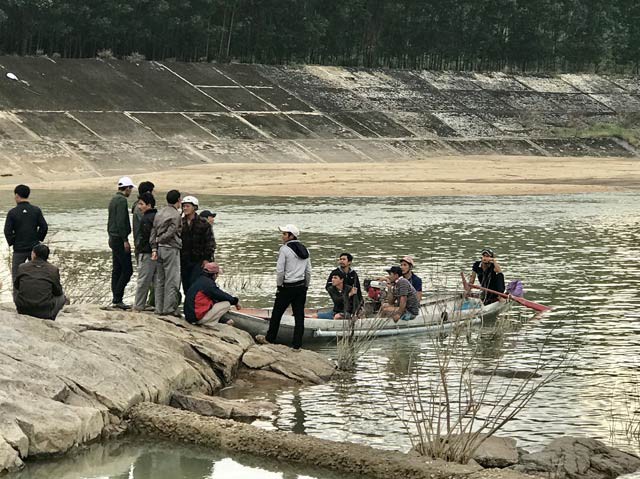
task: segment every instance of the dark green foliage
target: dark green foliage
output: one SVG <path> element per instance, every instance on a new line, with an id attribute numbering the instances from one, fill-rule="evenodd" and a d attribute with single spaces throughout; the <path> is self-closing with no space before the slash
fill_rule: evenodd
<path id="1" fill-rule="evenodd" d="M 640 2 L 636 0 L 0 0 L 0 54 L 58 53 L 64 57 L 92 57 L 102 50 L 111 50 L 117 58 L 137 52 L 149 59 L 207 60 L 276 63 L 292 62 L 365 66 L 471 70 L 588 71 L 636 71 L 640 65 Z"/>

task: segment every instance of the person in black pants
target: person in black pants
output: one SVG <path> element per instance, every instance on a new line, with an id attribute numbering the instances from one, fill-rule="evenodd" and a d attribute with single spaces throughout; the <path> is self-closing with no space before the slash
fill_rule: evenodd
<path id="1" fill-rule="evenodd" d="M 113 265 L 112 269 L 111 286 L 113 296 L 112 303 L 113 307 L 126 310 L 131 308 L 123 302 L 125 288 L 133 273 L 131 248 L 128 237 L 131 232 L 131 225 L 129 217 L 129 209 L 127 199 L 134 187 L 132 180 L 128 177 L 122 177 L 118 183 L 118 190 L 109 203 L 108 212 L 108 223 L 109 247 L 111 248 Z"/>
<path id="2" fill-rule="evenodd" d="M 256 341 L 261 344 L 276 342 L 282 316 L 287 308 L 291 305 L 295 320 L 294 332 L 292 346 L 295 351 L 299 351 L 302 345 L 302 340 L 304 329 L 304 310 L 307 292 L 311 278 L 311 265 L 307 248 L 297 239 L 300 233 L 299 229 L 295 225 L 290 224 L 278 227 L 282 234 L 282 240 L 283 244 L 280 248 L 276 267 L 277 277 L 277 290 L 267 336 L 260 335 L 256 336 Z"/>
<path id="3" fill-rule="evenodd" d="M 4 234 L 9 246 L 13 246 L 12 267 L 12 282 L 15 281 L 19 265 L 30 259 L 33 247 L 44 240 L 48 231 L 48 226 L 40 208 L 29 203 L 30 189 L 27 185 L 20 184 L 15 187 L 14 192 L 15 201 L 17 206 L 10 210 L 7 215 L 4 228 Z"/>

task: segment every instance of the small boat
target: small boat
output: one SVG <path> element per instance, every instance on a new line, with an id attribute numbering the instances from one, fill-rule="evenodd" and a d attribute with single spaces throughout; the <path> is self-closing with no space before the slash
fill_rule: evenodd
<path id="1" fill-rule="evenodd" d="M 423 297 L 419 315 L 412 320 L 395 322 L 390 318 L 372 315 L 354 319 L 320 319 L 312 317 L 315 313 L 331 309 L 305 309 L 305 323 L 303 341 L 317 341 L 346 336 L 359 336 L 380 337 L 446 331 L 456 326 L 480 324 L 484 319 L 494 317 L 510 307 L 510 301 L 499 301 L 485 306 L 478 297 L 464 297 L 462 293 L 433 293 Z M 235 326 L 248 332 L 252 335 L 267 335 L 272 308 L 244 308 L 240 310 L 230 310 L 225 316 L 233 320 Z M 295 321 L 289 309 L 282 318 L 277 339 L 279 343 L 291 343 Z"/>

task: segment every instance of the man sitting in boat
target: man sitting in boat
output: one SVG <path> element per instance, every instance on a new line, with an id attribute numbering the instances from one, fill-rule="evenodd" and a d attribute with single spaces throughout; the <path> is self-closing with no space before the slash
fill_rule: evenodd
<path id="1" fill-rule="evenodd" d="M 319 312 L 314 316 L 320 319 L 344 319 L 350 317 L 357 308 L 358 303 L 357 294 L 357 288 L 346 283 L 346 279 L 347 275 L 341 269 L 337 269 L 332 272 L 331 285 L 326 288 L 334 304 L 332 311 L 323 311 Z"/>
<path id="2" fill-rule="evenodd" d="M 505 288 L 504 276 L 500 265 L 498 262 L 494 252 L 488 248 L 484 248 L 481 253 L 481 260 L 473 263 L 471 275 L 469 281 L 470 284 L 474 284 L 477 277 L 481 286 L 498 292 L 504 292 Z M 483 301 L 485 305 L 493 303 L 499 300 L 498 296 L 492 293 L 486 292 Z"/>
<path id="3" fill-rule="evenodd" d="M 224 314 L 229 311 L 233 304 L 237 310 L 241 309 L 239 302 L 239 298 L 226 293 L 217 286 L 216 280 L 220 272 L 220 268 L 218 264 L 214 262 L 207 262 L 202 268 L 202 273 L 191 285 L 186 293 L 184 308 L 184 312 L 186 320 L 191 323 L 200 325 L 212 322 L 218 322 L 233 325 L 233 321 L 223 318 Z"/>
<path id="4" fill-rule="evenodd" d="M 345 275 L 344 281 L 345 285 L 356 287 L 356 296 L 354 301 L 356 301 L 354 309 L 357 312 L 360 307 L 363 303 L 363 296 L 358 274 L 352 267 L 353 256 L 349 252 L 344 252 L 340 254 L 338 261 L 339 266 L 329 274 L 325 287 L 328 292 L 332 284 L 333 277 L 338 271 L 342 271 Z"/>
<path id="5" fill-rule="evenodd" d="M 400 320 L 408 321 L 414 319 L 419 313 L 419 303 L 415 289 L 407 279 L 403 277 L 402 270 L 399 266 L 393 266 L 387 270 L 390 283 L 393 287 L 390 304 L 383 306 L 381 310 L 381 314 L 391 317 L 396 323 Z"/>
<path id="6" fill-rule="evenodd" d="M 403 277 L 409 281 L 412 285 L 416 291 L 418 301 L 422 301 L 422 294 L 423 290 L 422 285 L 422 279 L 413 273 L 414 261 L 412 256 L 407 255 L 402 258 L 400 263 L 400 267 L 403 273 Z"/>

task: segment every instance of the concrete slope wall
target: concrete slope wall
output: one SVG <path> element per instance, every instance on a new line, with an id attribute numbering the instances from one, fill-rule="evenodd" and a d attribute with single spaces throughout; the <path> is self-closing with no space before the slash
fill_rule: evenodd
<path id="1" fill-rule="evenodd" d="M 554 128 L 570 127 L 579 129 L 597 123 L 633 122 L 640 117 L 640 83 L 637 78 L 571 74 L 549 77 L 521 75 L 352 69 L 314 66 L 292 67 L 259 65 L 81 60 L 55 60 L 44 57 L 0 57 L 0 182 L 11 183 L 12 172 L 26 169 L 37 179 L 61 179 L 71 174 L 82 177 L 161 169 L 201 163 L 232 162 L 352 162 L 397 160 L 460 154 L 564 156 L 636 156 L 638 152 L 624 142 L 613 139 L 559 138 Z"/>

